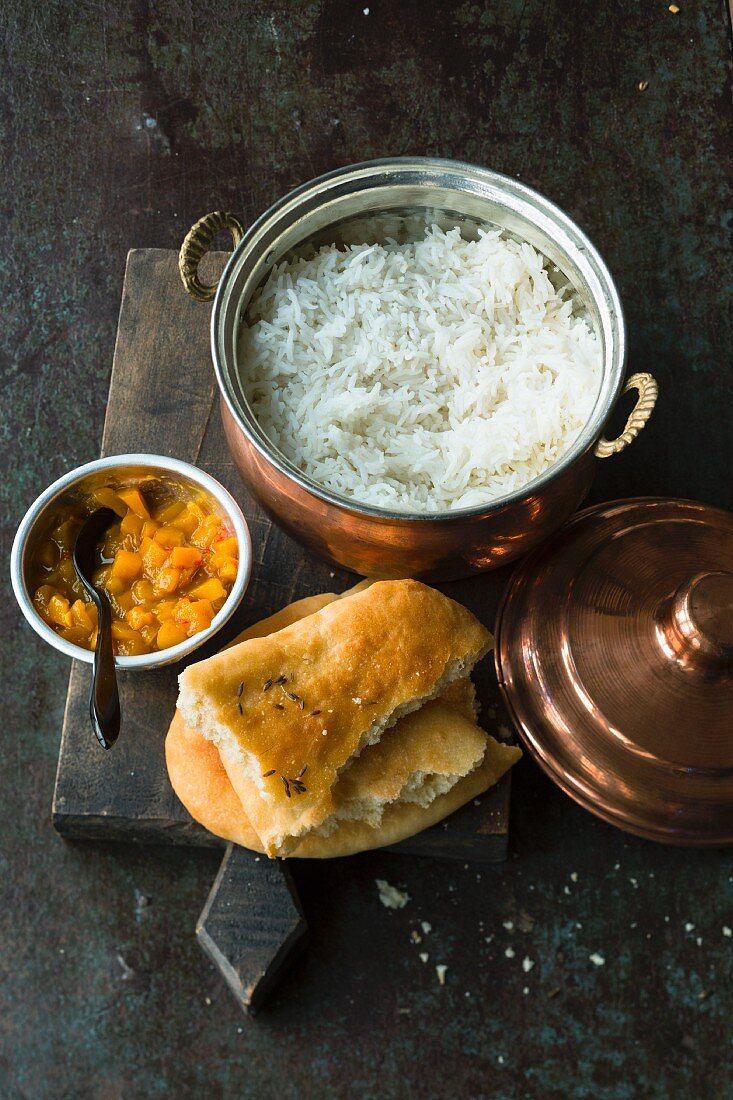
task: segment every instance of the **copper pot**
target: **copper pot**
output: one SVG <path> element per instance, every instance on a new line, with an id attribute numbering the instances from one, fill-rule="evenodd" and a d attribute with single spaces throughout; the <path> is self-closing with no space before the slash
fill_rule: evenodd
<path id="1" fill-rule="evenodd" d="M 650 374 L 633 375 L 622 390 L 637 389 L 639 398 L 622 434 L 611 442 L 602 437 L 603 427 L 622 389 L 625 360 L 625 331 L 621 303 L 610 273 L 590 241 L 564 213 L 538 193 L 512 179 L 473 165 L 429 158 L 400 158 L 369 162 L 340 169 L 305 184 L 274 204 L 246 232 L 235 216 L 216 211 L 197 222 L 184 241 L 180 257 L 181 276 L 188 292 L 200 301 L 215 299 L 211 322 L 212 355 L 222 399 L 221 404 L 227 443 L 245 482 L 272 518 L 294 537 L 325 558 L 362 574 L 447 580 L 508 563 L 540 543 L 576 510 L 592 483 L 594 460 L 616 454 L 633 440 L 651 414 L 658 390 Z M 468 237 L 480 226 L 498 226 L 535 246 L 573 284 L 602 345 L 603 371 L 600 391 L 587 426 L 560 461 L 523 489 L 479 507 L 433 514 L 400 513 L 360 504 L 320 486 L 297 469 L 262 432 L 245 398 L 237 364 L 237 334 L 253 293 L 277 262 L 320 244 L 369 243 L 400 234 L 406 239 L 421 235 L 426 224 L 435 222 L 447 229 L 459 224 Z M 217 285 L 205 286 L 198 276 L 198 264 L 221 229 L 230 229 L 236 247 Z"/>

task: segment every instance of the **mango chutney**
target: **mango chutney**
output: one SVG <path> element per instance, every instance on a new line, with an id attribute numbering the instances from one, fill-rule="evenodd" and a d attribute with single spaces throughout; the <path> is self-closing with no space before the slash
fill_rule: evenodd
<path id="1" fill-rule="evenodd" d="M 99 566 L 94 575 L 94 584 L 107 593 L 112 609 L 113 649 L 118 656 L 133 656 L 171 648 L 209 626 L 230 592 L 238 570 L 238 543 L 228 523 L 216 512 L 214 503 L 202 490 L 179 500 L 171 491 L 160 500 L 142 484 L 95 489 L 84 501 L 61 510 L 55 524 L 39 548 L 34 561 L 31 582 L 34 604 L 41 617 L 66 640 L 87 649 L 95 649 L 97 634 L 97 613 L 76 573 L 72 558 L 73 546 L 83 520 L 97 507 L 110 507 L 121 518 L 109 528 L 99 549 Z"/>

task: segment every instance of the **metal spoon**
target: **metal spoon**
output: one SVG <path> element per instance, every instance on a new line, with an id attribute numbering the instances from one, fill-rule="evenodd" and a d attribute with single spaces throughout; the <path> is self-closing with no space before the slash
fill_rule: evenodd
<path id="1" fill-rule="evenodd" d="M 108 749 L 116 742 L 120 729 L 120 708 L 111 631 L 112 621 L 111 607 L 106 594 L 94 586 L 92 579 L 97 563 L 97 549 L 104 533 L 119 518 L 115 512 L 108 508 L 101 508 L 92 513 L 82 526 L 76 539 L 73 551 L 73 562 L 77 573 L 90 597 L 96 606 L 98 615 L 98 631 L 93 666 L 93 673 L 90 694 L 90 717 L 95 734 L 103 748 Z"/>

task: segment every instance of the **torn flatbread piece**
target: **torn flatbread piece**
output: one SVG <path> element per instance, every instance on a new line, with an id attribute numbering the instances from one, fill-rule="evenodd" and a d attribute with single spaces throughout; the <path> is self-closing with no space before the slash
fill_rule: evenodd
<path id="1" fill-rule="evenodd" d="M 267 637 L 251 638 L 186 670 L 180 677 L 179 709 L 187 725 L 215 743 L 234 791 L 269 855 L 286 855 L 297 846 L 299 838 L 326 825 L 335 812 L 334 789 L 342 772 L 369 746 L 375 745 L 385 731 L 465 676 L 490 646 L 490 634 L 465 608 L 423 584 L 410 580 L 376 582 L 363 590 L 331 602 L 313 614 Z"/>

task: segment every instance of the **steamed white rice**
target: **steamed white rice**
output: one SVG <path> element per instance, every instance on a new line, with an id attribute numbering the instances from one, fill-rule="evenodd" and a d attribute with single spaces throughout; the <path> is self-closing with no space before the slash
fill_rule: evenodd
<path id="1" fill-rule="evenodd" d="M 463 241 L 458 227 L 446 232 L 432 225 L 418 243 L 324 247 L 314 257 L 277 265 L 252 301 L 240 339 L 240 369 L 249 402 L 263 431 L 302 472 L 327 488 L 363 503 L 406 512 L 429 512 L 478 506 L 525 486 L 560 458 L 587 422 L 600 385 L 601 355 L 598 340 L 574 302 L 572 288 L 550 279 L 547 261 L 531 245 L 504 238 L 500 231 L 480 231 L 477 241 Z"/>

